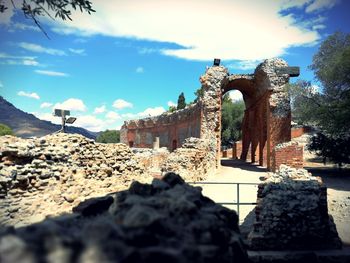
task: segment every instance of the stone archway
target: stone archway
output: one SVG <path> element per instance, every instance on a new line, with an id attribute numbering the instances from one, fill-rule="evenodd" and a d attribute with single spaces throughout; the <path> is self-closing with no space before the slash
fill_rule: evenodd
<path id="1" fill-rule="evenodd" d="M 200 78 L 204 92 L 202 99 L 203 107 L 203 117 L 201 131 L 201 137 L 210 140 L 213 146 L 215 145 L 217 160 L 217 166 L 219 166 L 220 157 L 221 133 L 221 99 L 224 94 L 231 90 L 236 89 L 242 92 L 246 107 L 243 123 L 242 132 L 243 149 L 242 150 L 242 159 L 246 159 L 249 149 L 252 162 L 256 162 L 256 152 L 259 147 L 259 153 L 258 160 L 260 165 L 266 165 L 269 170 L 271 167 L 271 154 L 274 146 L 281 143 L 290 141 L 291 137 L 291 114 L 289 98 L 284 85 L 289 83 L 290 76 L 298 76 L 298 69 L 289 67 L 285 61 L 279 58 L 266 60 L 258 66 L 253 74 L 229 74 L 227 68 L 220 66 L 216 66 L 209 68 L 205 74 Z"/>

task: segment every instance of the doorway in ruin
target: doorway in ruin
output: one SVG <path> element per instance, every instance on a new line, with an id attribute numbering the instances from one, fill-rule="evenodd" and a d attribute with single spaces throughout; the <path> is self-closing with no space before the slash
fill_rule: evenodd
<path id="1" fill-rule="evenodd" d="M 221 106 L 223 115 L 228 113 L 224 111 L 227 106 L 225 99 L 229 96 L 233 102 L 235 108 L 231 114 L 240 114 L 236 111 L 243 110 L 236 106 L 243 101 L 244 105 L 243 116 L 232 116 L 233 119 L 237 117 L 241 119 L 240 127 L 235 123 L 236 134 L 232 134 L 232 155 L 230 151 L 229 152 L 232 158 L 236 158 L 263 166 L 268 166 L 267 159 L 267 150 L 266 143 L 268 139 L 267 128 L 267 110 L 269 97 L 270 93 L 268 89 L 263 91 L 258 89 L 255 84 L 255 76 L 251 75 L 240 76 L 230 75 L 229 80 L 222 90 L 222 102 Z M 222 134 L 221 142 L 228 140 L 225 137 L 225 129 Z M 222 124 L 224 127 L 225 121 L 223 118 L 227 118 L 227 116 L 222 116 Z M 240 134 L 236 131 L 240 128 Z M 237 122 L 238 120 L 232 120 Z"/>
<path id="2" fill-rule="evenodd" d="M 220 159 L 221 137 L 221 121 L 222 99 L 225 94 L 234 91 L 239 91 L 242 95 L 245 106 L 244 114 L 242 122 L 242 140 L 236 144 L 237 157 L 243 160 L 258 164 L 273 170 L 275 165 L 275 158 L 273 155 L 274 147 L 281 143 L 291 141 L 291 115 L 289 97 L 285 88 L 288 83 L 290 78 L 298 75 L 300 70 L 296 67 L 289 67 L 287 63 L 280 59 L 266 60 L 257 67 L 253 74 L 230 74 L 223 68 L 217 68 L 213 67 L 202 79 L 202 83 L 212 85 L 213 89 L 218 91 L 217 95 L 220 102 L 219 120 L 216 127 L 217 141 L 218 148 L 217 155 Z M 214 81 L 208 82 L 207 76 L 215 77 Z"/>
<path id="3" fill-rule="evenodd" d="M 241 153 L 242 125 L 243 118 L 245 109 L 245 104 L 243 100 L 243 96 L 241 92 L 237 90 L 229 91 L 222 95 L 221 102 L 221 149 L 223 158 L 238 159 L 237 157 L 240 157 Z"/>

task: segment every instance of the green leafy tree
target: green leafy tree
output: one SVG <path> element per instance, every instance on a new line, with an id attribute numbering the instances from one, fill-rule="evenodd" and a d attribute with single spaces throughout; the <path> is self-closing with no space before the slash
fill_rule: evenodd
<path id="1" fill-rule="evenodd" d="M 52 19 L 58 18 L 64 20 L 68 19 L 71 20 L 71 10 L 76 10 L 78 9 L 82 12 L 86 12 L 90 14 L 96 11 L 92 9 L 92 3 L 87 0 L 24 0 L 20 1 L 20 6 L 15 5 L 14 1 L 8 1 L 0 0 L 0 13 L 5 13 L 8 8 L 9 10 L 10 6 L 16 9 L 20 9 L 26 17 L 32 20 L 45 35 L 49 38 L 46 32 L 41 25 L 39 21 L 39 17 L 48 17 Z"/>
<path id="2" fill-rule="evenodd" d="M 289 90 L 292 100 L 293 117 L 300 123 L 311 124 L 319 129 L 320 133 L 312 138 L 308 148 L 314 151 L 326 161 L 327 159 L 336 163 L 340 166 L 344 163 L 349 163 L 349 153 L 348 148 L 341 146 L 348 144 L 350 140 L 350 39 L 350 35 L 338 32 L 336 32 L 323 41 L 318 51 L 314 56 L 312 65 L 309 67 L 315 72 L 316 78 L 322 86 L 322 90 L 318 92 L 313 89 L 310 83 L 303 81 L 290 86 Z"/>
<path id="3" fill-rule="evenodd" d="M 200 99 L 198 98 L 203 97 L 204 93 L 204 87 L 200 87 L 202 88 L 197 89 L 195 93 L 194 93 L 196 97 L 194 101 L 195 103 Z"/>
<path id="4" fill-rule="evenodd" d="M 290 97 L 290 100 L 292 112 L 292 120 L 297 123 L 303 125 L 310 125 L 312 126 L 316 124 L 315 121 L 317 118 L 312 117 L 318 109 L 321 99 L 321 95 L 315 88 L 311 83 L 303 80 L 298 80 L 296 83 L 290 84 L 286 86 L 287 91 Z"/>
<path id="5" fill-rule="evenodd" d="M 312 137 L 308 147 L 309 150 L 315 151 L 317 155 L 323 157 L 323 161 L 325 164 L 327 159 L 337 164 L 340 168 L 343 163 L 350 163 L 350 137 L 344 138 L 332 138 L 331 136 L 327 136 L 321 133 L 319 133 Z"/>
<path id="6" fill-rule="evenodd" d="M 335 137 L 350 137 L 350 34 L 346 34 L 337 32 L 330 36 L 322 43 L 318 52 L 314 55 L 312 65 L 309 67 L 314 70 L 316 76 L 322 85 L 323 89 L 323 93 L 318 102 L 319 107 L 318 114 L 318 125 L 327 135 Z"/>
<path id="7" fill-rule="evenodd" d="M 96 142 L 103 143 L 119 143 L 120 141 L 120 131 L 116 130 L 107 130 L 102 132 L 101 132 L 96 139 Z"/>
<path id="8" fill-rule="evenodd" d="M 8 126 L 4 124 L 0 124 L 0 136 L 9 135 L 14 135 L 14 134 L 11 128 Z"/>
<path id="9" fill-rule="evenodd" d="M 244 113 L 245 106 L 243 101 L 233 102 L 227 93 L 223 98 L 222 105 L 222 115 L 221 124 L 222 128 L 221 131 L 221 135 L 222 145 L 230 145 L 230 141 L 235 141 L 240 140 L 242 135 L 241 131 L 241 127 Z"/>
<path id="10" fill-rule="evenodd" d="M 171 113 L 176 111 L 178 109 L 174 106 L 169 106 L 168 112 L 170 112 Z"/>
<path id="11" fill-rule="evenodd" d="M 185 97 L 183 92 L 182 91 L 178 98 L 177 105 L 177 110 L 182 109 L 184 109 L 186 106 L 186 102 Z"/>

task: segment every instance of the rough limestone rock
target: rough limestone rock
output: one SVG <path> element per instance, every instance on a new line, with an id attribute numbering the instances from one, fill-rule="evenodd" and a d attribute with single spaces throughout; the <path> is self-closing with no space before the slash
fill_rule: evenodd
<path id="1" fill-rule="evenodd" d="M 0 233 L 0 262 L 6 263 L 13 262 L 82 262 L 86 263 L 101 262 L 142 262 L 146 263 L 163 262 L 171 263 L 216 262 L 247 262 L 247 255 L 238 232 L 238 218 L 235 212 L 216 204 L 211 200 L 203 196 L 199 187 L 194 187 L 187 184 L 177 175 L 170 173 L 161 180 L 155 179 L 151 185 L 134 182 L 128 190 L 114 194 L 114 201 L 109 211 L 95 216 L 80 214 L 52 219 L 46 219 L 44 222 L 17 229 L 8 229 Z"/>
<path id="2" fill-rule="evenodd" d="M 56 215 L 66 212 L 70 212 L 71 208 L 87 198 L 102 196 L 108 193 L 126 189 L 134 179 L 149 181 L 144 173 L 144 167 L 138 163 L 129 147 L 123 144 L 104 144 L 96 143 L 92 140 L 77 134 L 66 134 L 60 133 L 39 138 L 25 139 L 9 136 L 0 136 L 0 224 L 11 225 L 22 225 L 42 220 L 48 215 Z"/>
<path id="3" fill-rule="evenodd" d="M 263 183 L 259 185 L 257 205 L 255 209 L 256 217 L 253 230 L 248 237 L 250 244 L 250 248 L 256 250 L 276 250 L 297 249 L 301 250 L 310 249 L 320 249 L 341 248 L 341 243 L 332 218 L 328 213 L 327 202 L 327 190 L 320 178 L 311 176 L 306 170 L 291 168 L 285 165 L 281 165 L 278 173 L 273 174 Z"/>
<path id="4" fill-rule="evenodd" d="M 168 156 L 161 168 L 163 173 L 170 172 L 176 172 L 183 178 L 187 181 L 200 181 L 206 179 L 208 175 L 215 170 L 215 151 L 210 151 L 210 141 L 203 139 L 195 138 L 191 137 L 191 138 L 186 139 L 182 147 L 177 149 Z"/>

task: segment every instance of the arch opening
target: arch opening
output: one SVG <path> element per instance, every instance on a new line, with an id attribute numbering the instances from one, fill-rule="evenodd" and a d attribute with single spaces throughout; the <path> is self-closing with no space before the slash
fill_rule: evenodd
<path id="1" fill-rule="evenodd" d="M 257 88 L 255 84 L 254 79 L 251 75 L 241 76 L 230 75 L 226 84 L 222 89 L 222 98 L 233 91 L 241 91 L 245 107 L 241 123 L 241 136 L 240 140 L 236 140 L 232 145 L 232 157 L 258 164 L 262 166 L 267 165 L 266 158 L 267 127 L 266 122 L 267 118 L 266 114 L 267 110 L 266 109 L 268 102 L 268 97 L 266 91 L 264 92 Z"/>

